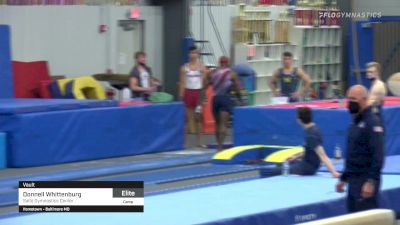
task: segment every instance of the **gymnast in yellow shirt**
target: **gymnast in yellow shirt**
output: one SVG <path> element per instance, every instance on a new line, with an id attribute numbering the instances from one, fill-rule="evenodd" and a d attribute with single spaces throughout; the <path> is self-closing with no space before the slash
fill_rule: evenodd
<path id="1" fill-rule="evenodd" d="M 380 64 L 376 62 L 371 62 L 366 65 L 367 69 L 367 79 L 371 81 L 371 86 L 369 91 L 368 104 L 368 105 L 372 107 L 374 113 L 380 116 L 381 109 L 384 103 L 384 99 L 387 93 L 386 87 L 384 82 L 380 79 Z"/>

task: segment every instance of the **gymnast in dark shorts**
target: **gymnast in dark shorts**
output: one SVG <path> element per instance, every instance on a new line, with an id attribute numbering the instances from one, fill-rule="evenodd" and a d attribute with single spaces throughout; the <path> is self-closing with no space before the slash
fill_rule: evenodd
<path id="1" fill-rule="evenodd" d="M 318 170 L 320 166 L 321 161 L 324 163 L 334 178 L 335 177 L 339 177 L 340 175 L 335 169 L 330 160 L 327 156 L 325 152 L 323 147 L 323 143 L 321 133 L 317 125 L 312 122 L 312 113 L 310 108 L 306 107 L 302 107 L 297 109 L 297 120 L 300 125 L 304 128 L 305 132 L 305 137 L 304 154 L 300 154 L 300 155 L 289 158 L 290 168 L 289 172 L 292 174 L 305 175 L 314 175 Z"/>
<path id="2" fill-rule="evenodd" d="M 324 163 L 334 178 L 335 177 L 339 177 L 340 175 L 335 169 L 332 163 L 326 154 L 323 147 L 323 143 L 321 133 L 317 125 L 312 122 L 312 112 L 310 108 L 306 107 L 301 107 L 297 109 L 297 120 L 300 125 L 304 128 L 305 132 L 304 152 L 300 154 L 294 156 L 288 159 L 289 163 L 289 174 L 306 175 L 315 175 L 320 167 L 321 161 Z M 277 167 L 269 170 L 262 171 L 263 175 L 272 176 L 279 175 L 283 172 L 281 167 Z"/>
<path id="3" fill-rule="evenodd" d="M 229 58 L 224 56 L 220 57 L 220 67 L 213 71 L 210 76 L 208 80 L 212 86 L 214 94 L 212 100 L 212 110 L 215 122 L 216 122 L 216 136 L 218 148 L 218 152 L 222 150 L 228 124 L 234 105 L 234 103 L 231 98 L 230 93 L 232 86 L 238 94 L 239 101 L 241 102 L 239 81 L 236 74 L 229 68 Z"/>

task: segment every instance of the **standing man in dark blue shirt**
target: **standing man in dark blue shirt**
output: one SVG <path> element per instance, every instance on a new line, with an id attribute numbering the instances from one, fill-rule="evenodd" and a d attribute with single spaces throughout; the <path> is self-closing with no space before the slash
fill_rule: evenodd
<path id="1" fill-rule="evenodd" d="M 345 169 L 336 186 L 337 192 L 343 192 L 345 184 L 348 183 L 347 207 L 349 212 L 354 212 L 376 208 L 378 208 L 378 198 L 381 179 L 381 170 L 383 166 L 384 156 L 384 130 L 379 118 L 372 111 L 370 106 L 368 106 L 368 93 L 365 87 L 358 85 L 354 85 L 348 92 L 348 108 L 353 117 L 353 121 L 348 130 L 347 149 L 347 155 L 345 165 Z"/>

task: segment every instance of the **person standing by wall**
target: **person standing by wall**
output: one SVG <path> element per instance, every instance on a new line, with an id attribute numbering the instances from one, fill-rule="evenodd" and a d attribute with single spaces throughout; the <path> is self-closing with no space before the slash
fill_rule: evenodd
<path id="1" fill-rule="evenodd" d="M 189 62 L 181 66 L 180 72 L 179 93 L 179 97 L 183 100 L 185 108 L 186 119 L 187 125 L 187 129 L 192 133 L 196 133 L 197 143 L 197 147 L 205 147 L 202 142 L 201 131 L 201 114 L 202 96 L 204 96 L 203 85 L 205 81 L 205 75 L 207 71 L 204 65 L 199 62 L 199 53 L 197 47 L 193 46 L 189 48 Z"/>
<path id="2" fill-rule="evenodd" d="M 384 99 L 387 93 L 386 87 L 384 82 L 381 80 L 381 76 L 380 74 L 381 68 L 379 63 L 375 62 L 371 62 L 366 65 L 367 69 L 366 73 L 367 79 L 371 81 L 371 86 L 369 91 L 368 104 L 368 105 L 372 107 L 374 113 L 381 117 L 381 113 L 382 107 L 384 103 Z"/>
<path id="3" fill-rule="evenodd" d="M 273 75 L 270 81 L 269 85 L 275 97 L 283 96 L 289 98 L 289 102 L 296 102 L 300 101 L 309 90 L 310 86 L 312 82 L 309 76 L 305 72 L 302 68 L 294 67 L 293 56 L 291 52 L 284 52 L 282 56 L 282 60 L 283 68 L 278 69 Z M 300 87 L 301 80 L 303 82 L 303 86 L 301 89 Z M 279 87 L 280 91 L 277 91 Z"/>
<path id="4" fill-rule="evenodd" d="M 219 61 L 220 67 L 213 71 L 212 72 L 208 80 L 209 84 L 212 86 L 214 94 L 212 100 L 212 111 L 216 126 L 216 132 L 215 132 L 217 143 L 217 151 L 222 151 L 228 125 L 229 121 L 234 105 L 230 95 L 230 91 L 234 88 L 236 94 L 239 101 L 239 104 L 243 104 L 240 93 L 240 82 L 236 74 L 233 70 L 229 68 L 229 58 L 225 56 L 221 56 Z"/>
<path id="5" fill-rule="evenodd" d="M 143 100 L 147 100 L 147 99 L 151 93 L 156 91 L 161 86 L 161 82 L 157 79 L 153 77 L 151 68 L 146 65 L 146 53 L 140 51 L 135 53 L 135 58 L 136 64 L 130 72 L 129 87 L 132 91 L 133 97 L 138 98 L 143 98 Z"/>

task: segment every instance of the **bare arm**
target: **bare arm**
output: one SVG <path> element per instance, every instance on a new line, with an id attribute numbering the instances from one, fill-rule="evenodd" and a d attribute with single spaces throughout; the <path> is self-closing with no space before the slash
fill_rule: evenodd
<path id="1" fill-rule="evenodd" d="M 373 85 L 370 92 L 368 100 L 368 105 L 378 105 L 382 104 L 383 101 L 385 96 L 386 96 L 386 90 L 384 85 L 379 84 L 377 85 Z"/>
<path id="2" fill-rule="evenodd" d="M 302 80 L 303 81 L 303 85 L 302 90 L 299 90 L 299 91 L 302 95 L 308 93 L 308 92 L 310 89 L 310 88 L 312 81 L 308 74 L 306 73 L 305 72 L 302 68 L 298 68 L 298 74 Z"/>
<path id="3" fill-rule="evenodd" d="M 132 91 L 143 92 L 147 92 L 152 90 L 149 88 L 140 87 L 138 84 L 138 79 L 135 77 L 131 77 L 129 81 L 129 86 Z"/>
<path id="4" fill-rule="evenodd" d="M 242 102 L 241 96 L 240 81 L 236 73 L 234 72 L 231 73 L 231 78 L 234 84 L 234 90 L 240 103 L 242 103 Z"/>
<path id="5" fill-rule="evenodd" d="M 272 92 L 275 96 L 280 96 L 280 94 L 277 89 L 277 85 L 279 73 L 278 69 L 277 71 L 275 71 L 270 80 L 269 85 L 270 88 Z"/>
<path id="6" fill-rule="evenodd" d="M 153 86 L 160 86 L 161 85 L 161 81 L 155 77 L 153 76 L 151 76 L 152 87 Z"/>
<path id="7" fill-rule="evenodd" d="M 206 102 L 207 100 L 207 90 L 209 83 L 209 76 L 210 70 L 206 67 L 203 65 L 201 65 L 201 69 L 202 83 L 202 89 L 201 91 L 199 103 L 202 104 Z"/>
<path id="8" fill-rule="evenodd" d="M 185 70 L 184 66 L 181 66 L 180 72 L 179 89 L 179 96 L 182 100 L 183 98 L 185 88 L 185 84 L 186 80 L 185 82 L 186 77 L 185 74 Z"/>
<path id="9" fill-rule="evenodd" d="M 326 154 L 323 147 L 320 144 L 315 150 L 320 159 L 328 169 L 332 176 L 336 178 L 340 176 L 340 175 L 336 170 L 328 156 Z"/>
<path id="10" fill-rule="evenodd" d="M 203 66 L 201 72 L 202 70 L 202 74 L 203 90 L 206 91 L 210 82 L 209 83 L 210 78 L 211 77 L 209 77 L 212 71 L 207 68 Z"/>

